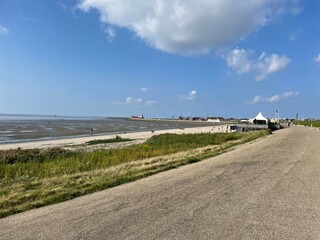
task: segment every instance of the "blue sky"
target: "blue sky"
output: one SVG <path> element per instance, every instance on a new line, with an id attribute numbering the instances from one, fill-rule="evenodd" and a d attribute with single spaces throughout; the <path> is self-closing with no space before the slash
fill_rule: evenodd
<path id="1" fill-rule="evenodd" d="M 53 0 L 49 1 L 35 0 L 0 0 L 0 113 L 73 115 L 80 116 L 127 116 L 143 114 L 148 117 L 200 116 L 251 117 L 261 111 L 268 117 L 274 116 L 275 109 L 279 109 L 282 117 L 294 118 L 297 112 L 302 117 L 311 117 L 320 118 L 319 104 L 320 100 L 320 27 L 320 1 L 276 0 L 247 0 L 243 1 L 227 0 L 131 0 Z"/>

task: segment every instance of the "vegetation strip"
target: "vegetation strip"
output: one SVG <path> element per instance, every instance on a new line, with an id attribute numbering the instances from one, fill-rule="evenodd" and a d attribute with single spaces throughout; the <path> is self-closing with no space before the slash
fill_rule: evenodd
<path id="1" fill-rule="evenodd" d="M 121 138 L 121 137 L 117 135 L 115 138 L 108 139 L 94 140 L 86 142 L 85 145 L 93 145 L 102 144 L 111 143 L 124 142 L 133 141 L 133 139 L 123 138 Z"/>
<path id="2" fill-rule="evenodd" d="M 295 121 L 293 122 L 297 125 L 301 125 L 311 127 L 316 127 L 320 128 L 320 121 L 318 120 L 316 121 Z"/>
<path id="3" fill-rule="evenodd" d="M 166 134 L 153 137 L 143 144 L 136 145 L 121 149 L 99 150 L 92 152 L 75 152 L 58 149 L 45 150 L 48 154 L 34 150 L 14 150 L 0 152 L 0 217 L 63 201 L 86 194 L 112 187 L 138 179 L 163 171 L 211 157 L 226 151 L 233 146 L 247 142 L 269 134 L 268 130 L 248 133 L 210 134 L 190 134 L 182 135 Z M 31 158 L 28 154 L 38 157 Z M 18 155 L 13 151 L 18 151 Z M 24 158 L 19 157 L 21 154 Z"/>

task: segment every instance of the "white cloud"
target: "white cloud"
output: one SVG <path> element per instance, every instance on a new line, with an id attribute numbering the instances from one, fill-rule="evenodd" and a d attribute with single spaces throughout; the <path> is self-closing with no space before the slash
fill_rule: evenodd
<path id="1" fill-rule="evenodd" d="M 256 77 L 257 82 L 258 81 L 266 79 L 268 75 L 279 71 L 284 69 L 290 64 L 291 60 L 290 58 L 289 58 L 285 55 L 280 56 L 276 54 L 267 55 L 263 53 L 256 64 L 257 70 L 258 68 L 259 73 Z"/>
<path id="2" fill-rule="evenodd" d="M 9 30 L 3 26 L 1 24 L 0 26 L 0 35 L 4 35 L 4 36 L 9 34 Z"/>
<path id="3" fill-rule="evenodd" d="M 315 61 L 319 63 L 320 63 L 320 53 L 319 55 L 315 57 Z"/>
<path id="4" fill-rule="evenodd" d="M 237 48 L 232 50 L 225 55 L 222 55 L 222 57 L 230 67 L 238 73 L 242 74 L 250 72 L 254 72 L 256 74 L 255 79 L 258 81 L 266 79 L 268 75 L 282 70 L 286 68 L 292 60 L 285 55 L 280 56 L 276 54 L 267 55 L 264 51 L 258 59 L 251 59 L 252 51 L 250 50 L 246 50 Z"/>
<path id="5" fill-rule="evenodd" d="M 256 96 L 249 102 L 253 104 L 258 103 L 264 101 L 264 98 L 259 95 Z"/>
<path id="6" fill-rule="evenodd" d="M 288 92 L 283 92 L 282 94 L 278 94 L 270 97 L 263 97 L 259 95 L 255 96 L 249 103 L 254 104 L 262 102 L 268 102 L 272 103 L 274 102 L 278 102 L 284 99 L 297 96 L 300 94 L 297 92 L 290 91 Z"/>
<path id="7" fill-rule="evenodd" d="M 249 58 L 249 55 L 247 51 L 243 49 L 240 49 L 236 48 L 228 53 L 226 56 L 222 55 L 222 58 L 227 62 L 228 66 L 235 70 L 236 71 L 240 74 L 246 73 L 252 70 L 252 68 L 254 64 Z"/>
<path id="8" fill-rule="evenodd" d="M 141 87 L 140 90 L 142 92 L 147 92 L 149 90 L 145 87 Z"/>
<path id="9" fill-rule="evenodd" d="M 268 24 L 274 18 L 289 13 L 298 14 L 301 10 L 299 1 L 295 0 L 248 0 L 244 1 L 224 0 L 129 0 L 80 0 L 78 8 L 86 12 L 92 9 L 96 9 L 99 13 L 101 22 L 114 27 L 123 28 L 127 28 L 149 45 L 153 47 L 167 52 L 185 55 L 206 53 L 214 48 L 226 46 L 237 41 L 254 32 L 258 29 Z"/>
<path id="10" fill-rule="evenodd" d="M 276 102 L 280 101 L 281 97 L 280 95 L 275 95 L 269 98 L 266 98 L 266 101 L 269 102 Z"/>
<path id="11" fill-rule="evenodd" d="M 185 95 L 181 95 L 179 98 L 180 101 L 185 100 L 190 101 L 195 100 L 197 96 L 197 92 L 196 90 L 192 90 L 189 94 Z"/>
<path id="12" fill-rule="evenodd" d="M 192 90 L 187 97 L 190 101 L 191 100 L 195 99 L 196 95 L 197 95 L 197 91 L 196 90 Z"/>

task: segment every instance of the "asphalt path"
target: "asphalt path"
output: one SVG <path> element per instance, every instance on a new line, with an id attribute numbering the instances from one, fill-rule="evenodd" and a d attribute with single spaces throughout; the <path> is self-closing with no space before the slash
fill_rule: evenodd
<path id="1" fill-rule="evenodd" d="M 320 131 L 305 127 L 292 127 L 277 132 L 265 138 L 238 147 L 232 151 L 207 160 L 158 174 L 141 180 L 65 202 L 0 219 L 0 239 L 60 239 L 215 239 L 320 239 Z"/>

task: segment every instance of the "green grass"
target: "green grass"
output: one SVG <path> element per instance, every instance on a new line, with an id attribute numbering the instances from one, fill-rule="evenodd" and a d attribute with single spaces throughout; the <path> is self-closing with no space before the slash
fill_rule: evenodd
<path id="1" fill-rule="evenodd" d="M 133 139 L 123 138 L 121 138 L 121 137 L 117 135 L 115 138 L 110 139 L 94 140 L 86 142 L 85 145 L 93 145 L 102 144 L 111 143 L 124 142 L 133 141 Z"/>
<path id="2" fill-rule="evenodd" d="M 75 152 L 63 150 L 58 148 L 54 149 L 42 150 L 37 149 L 29 150 L 19 150 L 0 151 L 0 160 L 6 164 L 0 164 L 0 181 L 5 182 L 11 182 L 30 179 L 48 178 L 68 174 L 90 171 L 98 169 L 105 168 L 128 162 L 134 161 L 157 156 L 165 155 L 209 145 L 220 144 L 227 141 L 240 139 L 243 135 L 239 133 L 225 134 L 224 133 L 212 134 L 188 134 L 184 135 L 166 134 L 153 137 L 143 144 L 134 145 L 126 148 L 120 149 L 97 150 L 92 152 Z"/>
<path id="3" fill-rule="evenodd" d="M 152 137 L 145 143 L 121 149 L 99 150 L 92 152 L 73 152 L 60 149 L 40 150 L 13 150 L 0 152 L 0 218 L 11 214 L 42 206 L 67 200 L 79 196 L 122 184 L 169 169 L 175 168 L 182 165 L 199 161 L 226 151 L 233 146 L 267 135 L 268 131 L 258 131 L 260 132 L 221 134 L 192 134 L 180 135 L 166 134 Z"/>
<path id="4" fill-rule="evenodd" d="M 293 122 L 297 125 L 309 126 L 309 127 L 313 126 L 311 127 L 316 127 L 320 128 L 320 122 L 319 120 L 317 121 L 295 121 Z"/>

